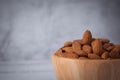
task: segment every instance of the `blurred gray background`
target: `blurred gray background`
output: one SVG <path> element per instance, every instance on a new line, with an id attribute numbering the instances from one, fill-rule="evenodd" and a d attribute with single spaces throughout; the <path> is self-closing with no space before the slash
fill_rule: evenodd
<path id="1" fill-rule="evenodd" d="M 51 56 L 56 50 L 62 46 L 65 41 L 71 41 L 75 39 L 79 39 L 81 38 L 83 33 L 86 29 L 90 29 L 93 34 L 94 37 L 99 37 L 108 38 L 114 43 L 120 43 L 120 35 L 119 37 L 120 31 L 120 0 L 0 0 L 0 80 L 27 80 L 25 79 L 34 80 L 54 80 L 55 78 L 54 71 L 53 73 L 51 61 Z"/>
<path id="2" fill-rule="evenodd" d="M 120 1 L 118 0 L 0 0 L 0 59 L 3 60 L 33 60 L 50 59 L 51 55 L 52 54 L 60 47 L 63 45 L 64 41 L 72 40 L 81 38 L 81 37 L 83 33 L 86 29 L 90 29 L 92 32 L 94 37 L 102 37 L 109 38 L 112 42 L 116 43 L 120 43 L 120 35 L 119 37 L 120 31 Z"/>

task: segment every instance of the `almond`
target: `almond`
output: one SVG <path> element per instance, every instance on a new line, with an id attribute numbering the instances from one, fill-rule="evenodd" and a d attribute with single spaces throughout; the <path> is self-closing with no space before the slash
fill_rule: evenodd
<path id="1" fill-rule="evenodd" d="M 90 44 L 92 40 L 92 35 L 90 31 L 88 30 L 87 29 L 83 35 L 82 42 L 82 44 Z"/>
<path id="2" fill-rule="evenodd" d="M 80 43 L 76 41 L 73 41 L 72 46 L 73 52 L 78 53 L 79 53 L 82 47 Z"/>
<path id="3" fill-rule="evenodd" d="M 83 45 L 82 50 L 86 52 L 87 53 L 92 53 L 92 47 L 89 45 Z"/>
<path id="4" fill-rule="evenodd" d="M 120 58 L 120 49 L 117 47 L 115 47 L 109 54 L 111 58 Z"/>
<path id="5" fill-rule="evenodd" d="M 68 53 L 62 55 L 63 57 L 72 58 L 78 58 L 80 57 L 76 54 L 72 52 Z"/>
<path id="6" fill-rule="evenodd" d="M 109 47 L 105 49 L 108 51 L 110 51 L 116 47 L 114 46 L 109 46 Z"/>
<path id="7" fill-rule="evenodd" d="M 109 47 L 113 45 L 110 43 L 105 43 L 103 46 L 103 47 L 105 50 Z"/>
<path id="8" fill-rule="evenodd" d="M 63 57 L 72 58 L 79 58 L 79 55 L 76 54 L 72 52 L 67 52 L 61 49 L 57 50 L 59 51 L 56 51 L 55 55 Z M 63 49 L 69 50 L 67 48 L 69 47 L 67 47 Z"/>
<path id="9" fill-rule="evenodd" d="M 82 44 L 82 40 L 78 39 L 73 41 L 73 42 L 77 42 L 81 44 Z"/>
<path id="10" fill-rule="evenodd" d="M 91 59 L 101 59 L 100 56 L 99 56 L 95 54 L 91 53 L 92 54 L 88 54 L 88 58 Z"/>
<path id="11" fill-rule="evenodd" d="M 76 41 L 73 41 L 72 46 L 73 52 L 79 55 L 80 56 L 87 56 L 87 53 L 81 50 L 82 47 L 80 43 Z"/>
<path id="12" fill-rule="evenodd" d="M 109 57 L 109 53 L 108 52 L 104 52 L 101 56 L 101 58 L 106 59 Z"/>
<path id="13" fill-rule="evenodd" d="M 69 52 L 73 52 L 73 51 L 72 47 L 63 47 L 62 50 L 69 53 Z"/>
<path id="14" fill-rule="evenodd" d="M 111 41 L 109 39 L 103 38 L 97 38 L 104 44 L 105 43 L 109 43 Z"/>
<path id="15" fill-rule="evenodd" d="M 92 46 L 93 52 L 94 53 L 98 55 L 101 55 L 103 50 L 102 44 L 100 40 L 98 39 L 96 39 L 96 40 L 92 42 Z"/>
<path id="16" fill-rule="evenodd" d="M 64 43 L 64 47 L 71 47 L 72 46 L 72 42 L 70 42 L 68 41 Z"/>
<path id="17" fill-rule="evenodd" d="M 60 49 L 58 49 L 55 54 L 55 55 L 60 56 L 62 56 L 62 50 Z"/>
<path id="18" fill-rule="evenodd" d="M 75 53 L 82 57 L 87 57 L 87 53 L 85 51 L 81 50 L 77 53 Z"/>

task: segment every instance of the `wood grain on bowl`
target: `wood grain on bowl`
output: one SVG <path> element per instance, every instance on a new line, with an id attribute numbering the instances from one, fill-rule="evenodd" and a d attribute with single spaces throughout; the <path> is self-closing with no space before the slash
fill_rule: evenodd
<path id="1" fill-rule="evenodd" d="M 56 75 L 58 80 L 120 80 L 120 59 L 105 60 L 101 60 L 97 59 L 98 60 L 83 59 L 85 60 L 77 59 L 73 59 L 61 57 L 54 55 L 52 57 L 52 61 Z"/>

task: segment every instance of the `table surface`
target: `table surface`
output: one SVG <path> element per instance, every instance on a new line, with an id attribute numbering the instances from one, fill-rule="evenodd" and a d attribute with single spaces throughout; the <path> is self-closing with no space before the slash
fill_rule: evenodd
<path id="1" fill-rule="evenodd" d="M 5 62 L 4 60 L 4 62 L 0 62 L 0 80 L 56 80 L 56 79 L 53 68 L 52 64 L 50 60 L 45 60 L 47 61 L 40 60 L 42 61 L 14 61 L 10 62 L 10 61 Z"/>

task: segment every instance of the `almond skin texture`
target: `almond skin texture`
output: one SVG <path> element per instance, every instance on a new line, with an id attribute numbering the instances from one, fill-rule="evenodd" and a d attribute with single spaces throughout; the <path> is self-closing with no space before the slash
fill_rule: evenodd
<path id="1" fill-rule="evenodd" d="M 102 54 L 103 50 L 102 43 L 99 39 L 96 39 L 96 40 L 92 42 L 92 45 L 93 53 L 98 55 L 98 56 Z"/>
<path id="2" fill-rule="evenodd" d="M 111 58 L 120 58 L 120 49 L 117 47 L 115 47 L 109 54 Z"/>
<path id="3" fill-rule="evenodd" d="M 87 57 L 87 53 L 85 51 L 81 50 L 80 49 L 79 53 L 75 53 L 82 57 Z"/>
<path id="4" fill-rule="evenodd" d="M 83 45 L 82 50 L 86 52 L 87 53 L 92 53 L 92 47 L 89 45 Z"/>
<path id="5" fill-rule="evenodd" d="M 80 56 L 87 56 L 87 53 L 81 50 L 82 48 L 81 44 L 79 42 L 75 41 L 73 41 L 72 46 L 73 52 Z"/>
<path id="6" fill-rule="evenodd" d="M 71 47 L 72 46 L 72 42 L 70 42 L 68 41 L 64 43 L 64 47 Z"/>
<path id="7" fill-rule="evenodd" d="M 58 49 L 55 54 L 55 55 L 60 56 L 64 55 L 62 53 L 62 49 Z"/>
<path id="8" fill-rule="evenodd" d="M 92 54 L 88 54 L 88 58 L 91 59 L 101 59 L 100 56 L 99 56 L 95 54 L 91 53 Z"/>
<path id="9" fill-rule="evenodd" d="M 68 58 L 79 58 L 79 55 L 76 54 L 72 52 L 67 52 L 61 49 L 57 50 L 59 51 L 56 51 L 55 55 Z"/>
<path id="10" fill-rule="evenodd" d="M 71 53 L 67 53 L 62 55 L 62 57 L 73 58 L 78 58 L 80 57 L 76 54 L 72 52 Z"/>
<path id="11" fill-rule="evenodd" d="M 73 52 L 73 51 L 72 47 L 63 47 L 62 50 L 64 50 L 64 51 L 69 53 L 72 52 Z"/>
<path id="12" fill-rule="evenodd" d="M 78 43 L 82 44 L 82 40 L 78 39 L 73 41 L 74 42 L 80 42 Z"/>
<path id="13" fill-rule="evenodd" d="M 92 35 L 90 31 L 88 30 L 86 30 L 83 35 L 82 44 L 90 44 L 92 40 Z"/>
<path id="14" fill-rule="evenodd" d="M 109 39 L 103 38 L 97 38 L 104 44 L 105 43 L 109 43 L 111 41 Z"/>
<path id="15" fill-rule="evenodd" d="M 110 51 L 116 47 L 114 46 L 109 46 L 109 47 L 105 49 L 108 51 Z"/>
<path id="16" fill-rule="evenodd" d="M 109 47 L 113 45 L 112 43 L 105 43 L 103 46 L 103 47 L 105 50 Z"/>
<path id="17" fill-rule="evenodd" d="M 73 41 L 72 46 L 73 52 L 77 53 L 78 55 L 79 53 L 80 52 L 82 47 L 80 43 L 76 41 Z"/>
<path id="18" fill-rule="evenodd" d="M 109 57 L 109 53 L 108 52 L 104 52 L 101 56 L 102 59 L 107 59 Z"/>

